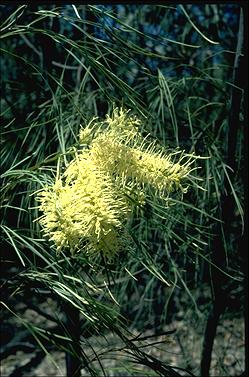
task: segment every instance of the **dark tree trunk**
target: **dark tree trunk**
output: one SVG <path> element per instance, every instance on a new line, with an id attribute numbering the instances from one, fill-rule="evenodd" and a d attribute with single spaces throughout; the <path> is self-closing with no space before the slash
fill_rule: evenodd
<path id="1" fill-rule="evenodd" d="M 211 265 L 211 277 L 213 288 L 213 292 L 214 300 L 207 320 L 203 344 L 201 360 L 201 376 L 208 377 L 210 368 L 213 346 L 217 328 L 221 314 L 225 311 L 229 301 L 229 287 L 228 289 L 229 278 L 216 268 Z M 226 241 L 222 241 L 221 230 L 217 229 L 217 235 L 213 242 L 212 261 L 221 270 L 225 269 L 226 253 L 224 246 L 224 242 L 229 242 L 231 226 L 234 219 L 234 200 L 229 183 L 226 179 L 221 202 L 221 215 L 223 222 L 222 226 Z M 242 94 L 240 90 L 232 86 L 231 97 L 231 105 L 228 124 L 227 145 L 227 159 L 226 163 L 234 170 L 234 174 L 236 174 L 236 147 L 238 127 L 240 123 L 239 115 L 240 111 L 241 99 Z M 243 11 L 241 7 L 239 22 L 237 49 L 234 62 L 233 77 L 233 83 L 239 87 L 243 87 L 242 66 L 243 62 L 241 58 L 243 39 Z"/>
<path id="2" fill-rule="evenodd" d="M 66 318 L 65 324 L 66 330 L 69 336 L 73 341 L 72 347 L 68 346 L 72 349 L 72 353 L 66 353 L 66 363 L 67 377 L 81 377 L 81 357 L 80 334 L 80 317 L 79 310 L 67 302 L 64 307 Z"/>

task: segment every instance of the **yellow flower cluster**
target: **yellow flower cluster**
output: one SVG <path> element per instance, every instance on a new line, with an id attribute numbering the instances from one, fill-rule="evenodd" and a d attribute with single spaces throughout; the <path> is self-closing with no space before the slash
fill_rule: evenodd
<path id="1" fill-rule="evenodd" d="M 39 202 L 39 209 L 43 212 L 43 216 L 39 219 L 45 233 L 54 243 L 59 251 L 63 248 L 69 248 L 72 253 L 83 248 L 89 255 L 100 251 L 106 256 L 111 256 L 121 249 L 129 245 L 129 237 L 126 231 L 126 223 L 135 208 L 143 205 L 148 195 L 154 195 L 164 199 L 176 188 L 182 187 L 182 180 L 188 176 L 193 159 L 191 156 L 187 158 L 184 164 L 174 163 L 171 155 L 167 155 L 163 149 L 158 147 L 153 143 L 147 144 L 139 131 L 140 122 L 135 116 L 129 116 L 128 111 L 121 109 L 115 109 L 111 117 L 107 115 L 106 122 L 99 122 L 95 119 L 85 128 L 80 131 L 79 138 L 82 149 L 75 152 L 75 156 L 62 175 L 58 176 L 53 186 L 47 187 L 40 192 L 37 198 Z"/>

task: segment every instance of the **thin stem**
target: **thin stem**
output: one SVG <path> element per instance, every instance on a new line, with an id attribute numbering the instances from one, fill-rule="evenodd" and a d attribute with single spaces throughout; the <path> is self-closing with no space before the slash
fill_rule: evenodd
<path id="1" fill-rule="evenodd" d="M 80 337 L 80 315 L 79 310 L 68 303 L 64 303 L 64 309 L 66 317 L 65 323 L 66 329 L 73 341 L 72 352 L 66 352 L 66 365 L 67 377 L 81 377 L 81 359 L 80 354 L 81 356 Z"/>

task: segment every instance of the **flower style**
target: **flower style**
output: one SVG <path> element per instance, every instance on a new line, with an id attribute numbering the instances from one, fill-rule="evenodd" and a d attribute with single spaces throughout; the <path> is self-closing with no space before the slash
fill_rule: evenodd
<path id="1" fill-rule="evenodd" d="M 57 177 L 54 185 L 45 188 L 38 194 L 39 208 L 44 214 L 39 220 L 45 235 L 56 245 L 57 251 L 69 248 L 72 253 L 81 249 L 90 255 L 101 252 L 109 258 L 122 249 L 130 246 L 129 237 L 126 225 L 135 208 L 143 206 L 148 196 L 166 199 L 175 190 L 180 188 L 184 191 L 187 187 L 183 185 L 191 170 L 190 166 L 195 157 L 185 155 L 181 152 L 181 157 L 176 164 L 172 160 L 172 156 L 154 143 L 148 143 L 138 130 L 142 122 L 121 108 L 114 110 L 112 116 L 107 116 L 105 122 L 100 122 L 95 119 L 86 127 L 79 132 L 79 139 L 83 149 L 75 151 L 75 156 L 63 173 Z M 185 163 L 180 162 L 185 158 Z"/>

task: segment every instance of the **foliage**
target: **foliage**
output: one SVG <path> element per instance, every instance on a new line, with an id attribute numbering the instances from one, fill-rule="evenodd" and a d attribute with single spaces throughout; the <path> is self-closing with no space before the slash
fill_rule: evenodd
<path id="1" fill-rule="evenodd" d="M 39 294 L 45 286 L 59 306 L 63 300 L 79 309 L 84 321 L 82 325 L 83 333 L 95 333 L 103 336 L 111 330 L 124 342 L 124 351 L 161 375 L 174 375 L 175 370 L 165 364 L 158 364 L 130 341 L 133 328 L 143 330 L 150 325 L 156 326 L 156 330 L 173 316 L 170 306 L 174 296 L 183 290 L 189 297 L 191 306 L 196 315 L 201 315 L 195 295 L 195 288 L 206 282 L 211 284 L 209 270 L 216 265 L 212 258 L 213 240 L 219 236 L 226 251 L 226 260 L 222 268 L 216 266 L 232 283 L 232 287 L 240 287 L 243 279 L 243 256 L 238 251 L 238 242 L 243 231 L 243 183 L 241 177 L 243 157 L 243 96 L 240 106 L 239 123 L 232 126 L 236 128 L 235 165 L 230 168 L 228 158 L 229 117 L 232 91 L 235 85 L 232 80 L 238 28 L 236 22 L 227 23 L 225 5 L 142 5 L 88 5 L 70 6 L 39 5 L 1 6 L 5 17 L 1 27 L 1 60 L 3 87 L 1 110 L 3 120 L 1 156 L 3 185 L 1 190 L 3 219 L 2 224 L 3 259 L 7 278 L 15 266 L 16 279 L 5 280 L 4 300 L 10 298 L 4 305 L 14 312 L 14 304 L 23 299 L 23 293 L 31 283 Z M 184 200 L 176 196 L 168 197 L 168 205 L 147 198 L 141 213 L 134 214 L 129 224 L 132 238 L 137 246 L 126 255 L 122 252 L 116 261 L 95 260 L 94 265 L 84 254 L 70 255 L 62 251 L 58 256 L 49 242 L 41 237 L 40 225 L 35 220 L 40 216 L 33 192 L 51 186 L 58 171 L 57 161 L 69 169 L 74 152 L 72 146 L 79 147 L 78 134 L 95 117 L 103 117 L 112 113 L 113 105 L 130 108 L 132 113 L 142 119 L 141 134 L 156 139 L 172 155 L 178 147 L 187 155 L 195 154 L 206 158 L 193 162 L 193 179 L 197 184 L 184 195 Z M 44 350 L 43 342 L 52 336 L 54 344 L 61 349 L 66 350 L 65 340 L 70 342 L 70 334 L 63 333 L 63 321 L 58 317 L 57 322 L 60 329 L 52 334 L 31 324 L 26 324 Z M 222 197 L 229 196 L 233 204 L 233 215 L 230 222 L 230 234 L 224 231 L 222 213 Z M 82 351 L 81 358 L 91 374 L 104 373 L 101 368 L 101 355 L 88 356 Z M 82 335 L 82 345 L 90 343 L 89 337 Z M 238 17 L 239 7 L 233 4 L 232 11 Z M 243 95 L 243 88 L 235 88 Z"/>

